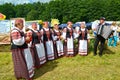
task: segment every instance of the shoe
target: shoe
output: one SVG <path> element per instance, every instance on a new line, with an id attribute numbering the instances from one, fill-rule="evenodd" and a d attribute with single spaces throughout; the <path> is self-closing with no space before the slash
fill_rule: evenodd
<path id="1" fill-rule="evenodd" d="M 92 54 L 95 56 L 98 54 L 96 53 Z"/>
<path id="2" fill-rule="evenodd" d="M 102 54 L 99 54 L 100 57 L 102 57 Z"/>
<path id="3" fill-rule="evenodd" d="M 74 57 L 73 53 L 72 55 L 71 53 L 70 57 Z"/>
<path id="4" fill-rule="evenodd" d="M 95 57 L 97 54 L 94 54 Z"/>
<path id="5" fill-rule="evenodd" d="M 69 54 L 64 55 L 67 57 L 69 57 Z"/>

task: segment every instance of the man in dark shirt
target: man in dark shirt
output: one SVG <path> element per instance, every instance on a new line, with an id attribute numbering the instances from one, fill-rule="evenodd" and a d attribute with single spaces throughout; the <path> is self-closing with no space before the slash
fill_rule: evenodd
<path id="1" fill-rule="evenodd" d="M 105 25 L 105 18 L 103 17 L 100 18 L 100 23 L 98 25 L 96 29 L 97 30 L 97 34 L 95 38 L 94 49 L 94 56 L 98 55 L 97 54 L 97 48 L 100 41 L 100 45 L 99 56 L 102 56 L 102 54 L 104 47 L 105 41 L 105 37 L 104 39 L 101 35 L 103 29 Z"/>

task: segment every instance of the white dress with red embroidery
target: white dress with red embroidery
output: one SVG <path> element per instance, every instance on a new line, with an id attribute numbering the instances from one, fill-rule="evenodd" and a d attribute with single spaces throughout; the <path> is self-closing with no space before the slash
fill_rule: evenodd
<path id="1" fill-rule="evenodd" d="M 63 32 L 63 33 L 62 37 L 68 41 L 66 41 L 67 43 L 67 53 L 65 53 L 69 55 L 70 53 L 70 55 L 74 55 L 74 44 L 73 40 L 74 42 L 74 37 L 72 35 L 71 37 L 66 39 L 67 31 L 67 28 L 68 28 L 68 29 L 72 31 L 72 30 L 73 29 L 68 27 L 64 29 Z M 74 35 L 74 31 L 72 34 Z"/>
<path id="2" fill-rule="evenodd" d="M 64 52 L 63 52 L 63 44 L 62 41 L 58 38 L 59 36 L 56 35 L 56 36 L 55 35 L 53 39 L 54 39 L 54 41 L 56 41 L 57 53 L 58 53 L 58 56 L 61 56 L 64 55 Z M 54 29 L 55 32 L 57 34 L 58 33 L 60 34 L 59 32 L 59 30 L 56 30 Z M 61 35 L 60 36 L 61 36 Z"/>
<path id="3" fill-rule="evenodd" d="M 79 43 L 78 54 L 83 55 L 87 55 L 88 51 L 88 40 L 81 39 L 80 41 L 79 39 Z M 85 32 L 85 28 L 80 30 L 82 31 L 80 32 Z"/>
<path id="4" fill-rule="evenodd" d="M 48 60 L 54 60 L 55 58 L 54 50 L 53 41 L 52 40 L 48 40 L 48 41 L 42 41 L 46 44 L 44 44 L 46 49 L 46 52 Z M 45 28 L 43 29 L 45 30 L 41 29 L 41 33 L 44 34 L 44 30 L 47 32 L 49 32 L 49 28 Z M 43 40 L 43 36 L 42 35 L 42 40 Z M 53 34 L 52 37 L 53 39 Z"/>
<path id="5" fill-rule="evenodd" d="M 39 58 L 40 64 L 44 64 L 46 61 L 45 51 L 43 43 L 41 40 L 41 37 L 39 36 L 37 37 L 40 37 L 40 43 L 35 44 L 36 51 L 37 53 L 35 54 L 37 54 Z M 38 31 L 36 30 L 31 29 L 33 30 L 31 31 L 30 29 L 27 33 L 28 38 L 29 37 L 32 36 L 33 32 L 32 31 L 34 31 L 37 35 Z M 32 45 L 32 38 L 30 44 L 29 42 L 29 47 L 33 46 Z"/>
<path id="6" fill-rule="evenodd" d="M 29 48 L 25 48 L 21 49 L 19 48 L 15 48 L 17 49 L 12 49 L 12 54 L 14 66 L 14 69 L 16 78 L 23 78 L 28 79 L 33 77 L 34 73 L 34 68 L 32 56 Z M 16 27 L 11 31 L 11 39 L 14 45 L 21 46 L 25 43 L 25 36 L 22 37 L 20 33 L 20 32 L 22 33 L 24 32 Z"/>

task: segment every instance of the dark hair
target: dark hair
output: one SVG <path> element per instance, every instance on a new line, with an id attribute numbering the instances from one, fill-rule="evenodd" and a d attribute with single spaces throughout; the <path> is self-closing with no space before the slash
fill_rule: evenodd
<path id="1" fill-rule="evenodd" d="M 101 17 L 100 20 L 105 20 L 105 17 Z"/>

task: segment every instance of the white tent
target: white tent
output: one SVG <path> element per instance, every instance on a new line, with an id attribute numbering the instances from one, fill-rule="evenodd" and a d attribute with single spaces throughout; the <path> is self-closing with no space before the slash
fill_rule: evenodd
<path id="1" fill-rule="evenodd" d="M 10 31 L 10 20 L 1 20 L 0 23 L 0 33 L 9 33 Z"/>

